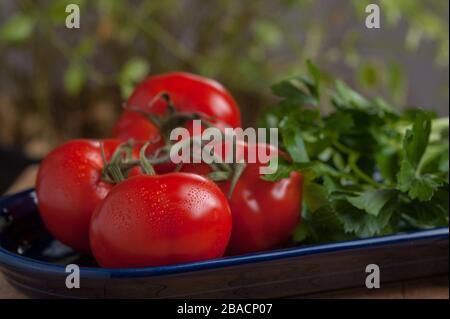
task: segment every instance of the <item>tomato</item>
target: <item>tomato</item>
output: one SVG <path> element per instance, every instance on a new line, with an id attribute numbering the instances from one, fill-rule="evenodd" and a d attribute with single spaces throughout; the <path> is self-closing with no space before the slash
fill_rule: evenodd
<path id="1" fill-rule="evenodd" d="M 301 211 L 301 200 L 302 194 L 301 190 L 302 180 L 302 175 L 297 172 L 292 172 L 289 177 L 276 182 L 263 181 L 260 177 L 257 165 L 249 165 L 242 175 L 233 192 L 233 194 L 229 202 L 233 217 L 233 234 L 227 252 L 228 254 L 233 255 L 273 249 L 279 247 L 288 240 L 299 220 Z M 229 186 L 228 182 L 223 187 L 224 191 L 228 192 Z"/>
<path id="2" fill-rule="evenodd" d="M 106 182 L 101 179 L 102 170 L 104 166 L 101 154 L 100 141 L 79 139 L 70 141 L 61 145 L 48 154 L 41 164 L 37 175 L 36 190 L 40 215 L 46 227 L 53 236 L 67 245 L 82 253 L 90 253 L 88 233 L 90 218 L 96 206 L 108 193 L 114 185 Z M 103 142 L 106 159 L 109 160 L 120 143 L 120 140 L 106 140 Z M 138 156 L 137 149 L 132 156 L 137 160 Z M 134 169 L 132 175 L 138 174 Z"/>
<path id="3" fill-rule="evenodd" d="M 255 163 L 248 162 L 233 191 L 229 202 L 233 218 L 233 228 L 227 254 L 233 255 L 261 251 L 277 248 L 288 240 L 299 220 L 301 211 L 303 176 L 298 172 L 292 172 L 289 177 L 276 182 L 265 181 L 261 178 L 259 168 L 264 165 L 259 160 Z M 265 144 L 257 144 L 255 150 L 245 143 L 241 141 L 237 143 L 237 159 L 245 159 L 246 163 L 252 150 L 258 152 L 262 148 L 268 155 L 271 148 L 273 156 L 282 155 L 275 147 Z M 205 163 L 201 164 L 184 164 L 181 171 L 205 175 L 212 171 Z M 217 183 L 227 195 L 230 188 L 230 181 Z"/>
<path id="4" fill-rule="evenodd" d="M 137 87 L 132 94 L 127 103 L 128 107 L 150 112 L 159 116 L 163 116 L 167 109 L 167 101 L 157 97 L 163 93 L 167 93 L 176 109 L 183 112 L 189 112 L 202 113 L 207 116 L 213 118 L 209 120 L 219 128 L 230 127 L 239 127 L 241 123 L 240 112 L 236 102 L 227 90 L 220 84 L 213 80 L 200 76 L 182 72 L 174 72 L 150 77 L 139 85 Z M 118 121 L 113 132 L 113 136 L 118 138 L 125 139 L 133 138 L 137 140 L 144 140 L 153 139 L 159 136 L 159 129 L 141 113 L 129 111 L 125 111 Z"/>
<path id="5" fill-rule="evenodd" d="M 117 122 L 113 132 L 113 136 L 120 139 L 125 140 L 133 139 L 143 141 L 154 139 L 160 139 L 159 143 L 162 147 L 163 142 L 160 138 L 159 128 L 155 125 L 147 118 L 142 114 L 136 112 L 132 112 L 126 111 Z"/>
<path id="6" fill-rule="evenodd" d="M 92 252 L 98 263 L 103 267 L 115 268 L 120 267 L 141 267 L 167 265 L 216 258 L 222 256 L 228 244 L 232 225 L 230 209 L 225 196 L 219 188 L 214 183 L 199 175 L 183 173 L 171 173 L 169 174 L 152 176 L 144 175 L 131 178 L 115 186 L 95 211 L 91 221 L 90 236 Z"/>

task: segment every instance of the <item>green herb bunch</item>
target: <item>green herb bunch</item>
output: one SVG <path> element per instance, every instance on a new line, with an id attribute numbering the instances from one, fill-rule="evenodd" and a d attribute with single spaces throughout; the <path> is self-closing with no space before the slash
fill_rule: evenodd
<path id="1" fill-rule="evenodd" d="M 448 225 L 449 190 L 448 185 L 449 159 L 449 118 L 438 118 L 433 113 L 418 109 L 408 109 L 400 113 L 395 111 L 386 101 L 378 97 L 369 100 L 353 90 L 340 80 L 336 80 L 332 89 L 321 88 L 321 73 L 312 63 L 308 62 L 309 75 L 297 77 L 283 81 L 272 86 L 273 93 L 282 99 L 274 106 L 267 109 L 261 121 L 262 127 L 279 127 L 280 147 L 290 155 L 292 162 L 279 157 L 277 172 L 264 176 L 264 179 L 275 181 L 285 177 L 295 170 L 301 171 L 305 176 L 302 219 L 293 236 L 294 242 L 322 242 L 360 238 L 418 229 L 425 229 Z M 322 115 L 318 107 L 326 101 L 332 105 L 332 111 Z"/>

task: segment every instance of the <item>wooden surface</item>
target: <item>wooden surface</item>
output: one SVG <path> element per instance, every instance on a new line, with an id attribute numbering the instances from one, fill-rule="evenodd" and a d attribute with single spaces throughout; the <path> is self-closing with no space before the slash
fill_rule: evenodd
<path id="1" fill-rule="evenodd" d="M 312 298 L 382 298 L 405 299 L 430 298 L 449 299 L 449 278 L 447 274 L 446 276 L 430 277 L 397 283 L 382 285 L 380 289 L 373 289 L 371 290 L 364 288 L 353 289 L 341 291 L 335 291 L 299 297 L 292 296 L 294 298 L 303 298 L 307 297 Z M 31 166 L 18 178 L 16 182 L 7 192 L 9 194 L 32 187 L 33 187 L 37 170 L 37 166 Z M 5 280 L 4 276 L 0 272 L 0 299 L 8 298 L 17 299 L 27 298 L 24 294 L 16 290 Z"/>

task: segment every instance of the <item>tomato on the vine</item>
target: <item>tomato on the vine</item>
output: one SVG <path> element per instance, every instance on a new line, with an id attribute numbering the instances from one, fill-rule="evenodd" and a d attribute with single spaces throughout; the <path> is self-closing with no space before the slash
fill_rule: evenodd
<path id="1" fill-rule="evenodd" d="M 268 250 L 279 247 L 288 240 L 299 220 L 301 213 L 303 176 L 298 172 L 292 172 L 289 177 L 280 180 L 276 182 L 266 181 L 261 178 L 260 167 L 268 165 L 262 163 L 257 155 L 255 163 L 248 163 L 250 152 L 258 153 L 264 149 L 265 154 L 270 154 L 269 150 L 271 149 L 273 156 L 283 155 L 279 150 L 268 144 L 256 144 L 254 149 L 240 140 L 236 145 L 236 161 L 243 159 L 247 162 L 246 166 L 236 184 L 229 200 L 233 221 L 233 230 L 227 250 L 227 254 L 232 255 Z M 183 164 L 181 171 L 194 173 L 207 176 L 212 170 L 207 164 Z M 226 195 L 230 192 L 230 181 L 225 181 L 217 183 Z M 222 151 L 225 155 L 225 148 L 229 147 L 227 143 Z"/>
<path id="2" fill-rule="evenodd" d="M 154 139 L 160 136 L 159 128 L 153 123 L 143 114 L 135 111 L 130 111 L 133 109 L 151 113 L 157 116 L 164 116 L 167 110 L 167 101 L 160 98 L 163 93 L 167 94 L 172 102 L 176 110 L 182 112 L 198 113 L 203 115 L 208 118 L 211 123 L 220 128 L 229 127 L 237 127 L 241 126 L 240 112 L 236 102 L 228 91 L 219 83 L 211 79 L 188 73 L 182 72 L 174 72 L 150 77 L 138 85 L 128 100 L 127 105 L 129 109 L 124 112 L 117 122 L 113 132 L 113 136 L 118 138 L 125 139 L 133 138 L 137 140 L 145 140 Z"/>
<path id="3" fill-rule="evenodd" d="M 214 183 L 199 175 L 183 173 L 172 173 L 168 174 L 152 176 L 144 175 L 131 178 L 115 186 L 98 207 L 92 217 L 90 232 L 90 237 L 92 252 L 98 263 L 103 267 L 141 267 L 167 265 L 216 258 L 222 256 L 228 244 L 232 225 L 230 209 L 225 196 L 219 188 Z"/>
<path id="4" fill-rule="evenodd" d="M 113 187 L 112 183 L 107 182 L 102 179 L 102 173 L 104 166 L 101 150 L 101 141 L 79 139 L 67 142 L 59 146 L 47 155 L 40 165 L 36 183 L 36 191 L 40 216 L 50 233 L 62 242 L 80 252 L 85 253 L 90 252 L 88 234 L 90 218 L 95 208 Z M 110 139 L 102 141 L 106 160 L 110 159 L 121 142 L 117 140 Z M 139 157 L 138 150 L 134 149 L 132 155 L 135 160 Z M 131 169 L 130 175 L 139 174 L 139 168 Z"/>

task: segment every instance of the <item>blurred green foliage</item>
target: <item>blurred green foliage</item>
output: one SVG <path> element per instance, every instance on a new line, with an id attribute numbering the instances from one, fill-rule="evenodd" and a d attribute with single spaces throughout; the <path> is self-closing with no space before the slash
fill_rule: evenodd
<path id="1" fill-rule="evenodd" d="M 398 104 L 404 103 L 407 81 L 402 64 L 393 58 L 374 55 L 363 57 L 361 45 L 364 29 L 365 6 L 373 1 L 360 0 L 336 1 L 286 0 L 282 1 L 176 0 L 155 1 L 83 0 L 39 1 L 2 1 L 1 7 L 3 19 L 0 23 L 0 66 L 7 81 L 14 82 L 20 93 L 20 103 L 29 105 L 25 109 L 40 118 L 41 128 L 38 133 L 59 126 L 54 124 L 75 110 L 71 106 L 55 111 L 55 95 L 59 104 L 67 103 L 88 105 L 100 88 L 119 92 L 115 96 L 123 100 L 129 95 L 134 85 L 148 75 L 177 69 L 193 72 L 218 79 L 235 95 L 243 110 L 245 123 L 251 123 L 260 109 L 270 103 L 268 86 L 282 78 L 303 73 L 306 59 L 310 58 L 323 69 L 328 65 L 341 65 L 355 74 L 359 86 L 368 93 L 383 90 Z M 448 68 L 448 2 L 441 0 L 380 0 L 384 33 L 401 25 L 405 30 L 404 41 L 396 48 L 385 48 L 397 55 L 416 50 L 423 41 L 433 41 L 436 65 Z M 64 9 L 69 2 L 79 4 L 81 11 L 81 29 L 67 30 L 64 25 L 67 14 Z M 9 67 L 5 55 L 24 51 L 33 68 L 28 73 Z M 330 30 L 335 28 L 342 30 L 337 40 Z M 115 114 L 120 112 L 120 101 L 116 101 Z M 64 132 L 67 135 L 80 134 L 80 130 Z M 68 129 L 63 124 L 58 129 Z"/>

